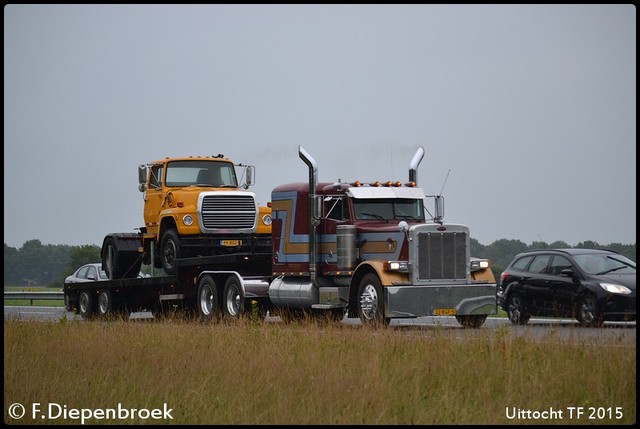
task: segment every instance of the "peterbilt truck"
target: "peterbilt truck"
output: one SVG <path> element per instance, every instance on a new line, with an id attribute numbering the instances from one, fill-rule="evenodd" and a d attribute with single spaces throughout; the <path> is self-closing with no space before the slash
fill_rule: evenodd
<path id="1" fill-rule="evenodd" d="M 489 315 L 497 314 L 495 279 L 488 260 L 470 256 L 470 232 L 466 225 L 445 223 L 443 219 L 443 197 L 426 195 L 417 185 L 417 170 L 425 151 L 420 146 L 411 161 L 408 182 L 318 182 L 318 164 L 304 148 L 298 147 L 299 156 L 308 168 L 308 181 L 279 185 L 271 193 L 270 250 L 266 266 L 263 252 L 256 253 L 249 248 L 228 260 L 229 255 L 189 256 L 175 259 L 176 273 L 171 276 L 96 282 L 90 294 L 79 291 L 77 285 L 65 285 L 65 296 L 70 295 L 68 308 L 78 308 L 82 315 L 107 315 L 110 310 L 146 306 L 158 310 L 182 300 L 203 320 L 240 317 L 257 307 L 260 313 L 280 316 L 285 322 L 308 317 L 341 320 L 345 317 L 358 318 L 365 325 L 387 325 L 392 319 L 428 316 L 454 316 L 463 327 L 480 327 Z M 428 204 L 434 202 L 431 215 Z"/>

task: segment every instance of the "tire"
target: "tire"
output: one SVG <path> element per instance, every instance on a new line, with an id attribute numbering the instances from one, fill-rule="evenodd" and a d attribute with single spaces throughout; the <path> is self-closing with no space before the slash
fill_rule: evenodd
<path id="1" fill-rule="evenodd" d="M 227 280 L 224 288 L 222 304 L 223 316 L 226 318 L 240 318 L 244 313 L 244 297 L 239 280 L 235 275 L 231 275 Z"/>
<path id="2" fill-rule="evenodd" d="M 98 294 L 97 307 L 97 312 L 100 317 L 104 318 L 113 315 L 115 310 L 112 293 L 108 290 L 103 290 Z"/>
<path id="3" fill-rule="evenodd" d="M 362 279 L 359 286 L 357 298 L 357 313 L 363 325 L 372 326 L 387 326 L 391 319 L 384 316 L 384 297 L 380 280 L 376 274 L 368 273 Z"/>
<path id="4" fill-rule="evenodd" d="M 471 328 L 476 329 L 481 327 L 487 319 L 487 315 L 465 315 L 463 316 L 455 316 L 460 325 L 465 328 Z"/>
<path id="5" fill-rule="evenodd" d="M 221 310 L 221 306 L 219 292 L 215 281 L 211 275 L 204 275 L 201 279 L 199 283 L 197 295 L 197 301 L 198 317 L 204 321 L 211 321 L 219 319 Z"/>
<path id="6" fill-rule="evenodd" d="M 167 230 L 162 237 L 160 251 L 160 256 L 162 267 L 168 275 L 173 275 L 177 273 L 176 260 L 181 257 L 181 249 L 180 240 L 177 231 L 173 228 Z"/>
<path id="7" fill-rule="evenodd" d="M 576 311 L 576 318 L 581 325 L 587 327 L 601 327 L 604 322 L 603 316 L 598 307 L 597 301 L 593 295 L 587 294 L 580 298 Z"/>
<path id="8" fill-rule="evenodd" d="M 142 260 L 137 253 L 129 252 L 124 252 L 118 251 L 115 240 L 114 238 L 110 237 L 106 239 L 102 262 L 103 268 L 109 278 L 109 279 L 132 278 L 136 278 L 139 274 L 142 263 Z"/>
<path id="9" fill-rule="evenodd" d="M 507 311 L 508 317 L 510 321 L 513 325 L 525 325 L 528 321 L 531 315 L 527 314 L 524 304 L 524 301 L 521 295 L 515 293 L 508 296 L 507 301 Z"/>
<path id="10" fill-rule="evenodd" d="M 95 306 L 93 294 L 86 290 L 79 291 L 78 300 L 78 309 L 79 313 L 83 319 L 89 320 L 94 316 L 95 312 Z"/>

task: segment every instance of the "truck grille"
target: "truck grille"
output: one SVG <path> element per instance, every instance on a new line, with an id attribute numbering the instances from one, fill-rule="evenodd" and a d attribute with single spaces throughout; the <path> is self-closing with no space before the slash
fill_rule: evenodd
<path id="1" fill-rule="evenodd" d="M 252 195 L 207 195 L 202 199 L 201 215 L 202 224 L 206 230 L 225 230 L 254 229 L 255 227 L 257 212 L 256 204 Z"/>
<path id="2" fill-rule="evenodd" d="M 423 280 L 466 279 L 466 252 L 467 234 L 463 232 L 426 232 L 418 234 L 418 279 Z"/>

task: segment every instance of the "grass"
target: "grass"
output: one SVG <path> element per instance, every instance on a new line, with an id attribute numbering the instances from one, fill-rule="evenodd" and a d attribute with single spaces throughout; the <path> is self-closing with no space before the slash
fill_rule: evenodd
<path id="1" fill-rule="evenodd" d="M 4 299 L 4 306 L 29 306 L 31 305 L 36 306 L 59 307 L 64 307 L 64 299 L 56 300 L 28 300 Z M 61 292 L 63 288 L 54 288 L 42 286 L 4 286 L 4 292 Z"/>
<path id="2" fill-rule="evenodd" d="M 54 421 L 32 414 L 32 404 L 57 404 L 60 408 L 93 410 L 107 408 L 172 409 L 170 421 L 136 417 L 125 419 L 85 419 L 84 423 L 254 424 L 576 424 L 630 424 L 636 421 L 636 340 L 614 330 L 609 344 L 591 345 L 562 341 L 552 328 L 544 341 L 513 336 L 508 326 L 497 331 L 477 330 L 475 336 L 460 336 L 461 330 L 433 329 L 371 329 L 364 326 L 268 323 L 241 320 L 236 323 L 205 324 L 183 319 L 154 321 L 34 322 L 4 320 L 5 370 L 5 422 L 24 424 L 78 424 L 78 420 L 60 418 Z M 567 407 L 620 407 L 623 417 L 569 420 Z M 551 408 L 565 411 L 563 419 L 509 419 L 508 410 L 547 411 Z M 18 421 L 12 420 L 7 411 L 12 403 L 25 404 L 28 414 Z"/>

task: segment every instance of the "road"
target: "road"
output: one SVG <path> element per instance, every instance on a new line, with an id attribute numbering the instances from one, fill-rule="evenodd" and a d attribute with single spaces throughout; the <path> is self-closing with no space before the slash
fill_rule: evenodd
<path id="1" fill-rule="evenodd" d="M 465 338 L 472 338 L 489 333 L 502 332 L 507 329 L 513 336 L 525 336 L 530 339 L 548 340 L 551 335 L 555 340 L 562 341 L 578 342 L 582 344 L 613 345 L 625 347 L 636 345 L 636 322 L 606 322 L 602 328 L 584 328 L 579 326 L 577 321 L 568 319 L 531 319 L 526 326 L 512 326 L 506 318 L 496 317 L 489 317 L 483 326 L 479 329 L 465 329 L 461 327 L 454 317 L 422 317 L 414 319 L 393 319 L 388 327 L 398 330 L 416 334 L 426 331 L 438 329 L 456 330 L 459 335 Z M 22 306 L 4 306 L 4 320 L 60 321 L 64 319 L 83 321 L 81 317 L 60 307 Z M 131 313 L 130 320 L 149 320 L 154 319 L 150 312 Z M 342 323 L 352 325 L 360 325 L 359 319 L 344 319 Z M 267 316 L 266 323 L 282 323 L 278 317 Z"/>

